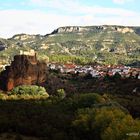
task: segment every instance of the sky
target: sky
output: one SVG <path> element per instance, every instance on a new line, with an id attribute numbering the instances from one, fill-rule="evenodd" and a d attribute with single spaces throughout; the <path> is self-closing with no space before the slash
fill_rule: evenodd
<path id="1" fill-rule="evenodd" d="M 31 34 L 40 34 L 44 35 L 50 33 L 55 29 L 59 27 L 66 26 L 81 26 L 104 25 L 119 25 L 136 26 L 140 26 L 140 0 L 0 0 L 0 37 L 7 38 L 11 37 L 16 34 L 24 33 Z"/>

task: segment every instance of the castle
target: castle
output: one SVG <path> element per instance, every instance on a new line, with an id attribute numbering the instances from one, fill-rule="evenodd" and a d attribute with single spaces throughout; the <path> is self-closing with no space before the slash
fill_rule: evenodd
<path id="1" fill-rule="evenodd" d="M 0 88 L 3 90 L 9 91 L 13 89 L 15 87 L 19 85 L 30 85 L 34 84 L 38 85 L 44 83 L 46 81 L 47 77 L 47 67 L 45 62 L 41 62 L 37 60 L 36 54 L 32 51 L 31 50 L 30 56 L 27 52 L 25 53 L 24 51 L 22 55 L 18 55 L 14 56 L 14 60 L 12 61 L 10 66 L 6 66 L 5 70 L 0 73 Z"/>

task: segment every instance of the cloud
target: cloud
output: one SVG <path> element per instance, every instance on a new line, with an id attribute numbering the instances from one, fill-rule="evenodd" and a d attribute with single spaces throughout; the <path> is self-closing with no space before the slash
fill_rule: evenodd
<path id="1" fill-rule="evenodd" d="M 129 2 L 133 2 L 135 0 L 113 0 L 114 3 L 119 4 L 124 4 Z"/>
<path id="2" fill-rule="evenodd" d="M 55 29 L 62 26 L 79 26 L 77 25 L 83 26 L 100 25 L 107 24 L 112 25 L 110 24 L 119 25 L 137 25 L 137 27 L 140 23 L 140 15 L 137 13 L 125 9 L 117 8 L 110 8 L 98 6 L 91 6 L 83 5 L 78 1 L 80 0 L 72 0 L 68 1 L 64 0 L 30 0 L 30 2 L 28 3 L 23 3 L 24 5 L 28 6 L 32 4 L 35 8 L 31 10 L 0 10 L 0 17 L 1 21 L 0 24 L 0 37 L 10 37 L 18 33 L 39 34 L 43 34 L 43 35 L 51 32 Z M 43 6 L 45 10 L 41 10 L 43 9 Z"/>
<path id="3" fill-rule="evenodd" d="M 120 16 L 124 15 L 125 16 L 132 15 L 136 14 L 132 11 L 126 10 L 127 9 L 115 8 L 109 8 L 93 5 L 90 6 L 84 5 L 78 0 L 30 0 L 28 3 L 28 5 L 33 5 L 37 7 L 35 8 L 40 7 L 51 8 L 53 11 L 54 13 L 56 10 L 56 13 L 59 11 L 63 12 L 63 14 L 73 14 L 75 15 L 80 14 L 78 15 L 83 14 L 94 14 L 92 15 L 97 14 L 116 15 Z M 133 1 L 131 0 L 114 0 L 114 2 L 118 2 L 118 3 L 129 1 Z"/>
<path id="4" fill-rule="evenodd" d="M 78 25 L 80 22 L 81 17 L 77 19 L 77 17 L 60 15 L 58 14 L 50 14 L 52 13 L 47 14 L 47 13 L 36 10 L 28 10 L 30 11 L 24 10 L 2 10 L 4 11 L 0 11 L 0 19 L 5 19 L 0 21 L 0 36 L 3 37 L 10 37 L 14 35 L 15 34 L 20 33 L 39 34 L 46 34 L 52 32 L 54 29 L 60 27 L 58 26 L 74 25 Z"/>

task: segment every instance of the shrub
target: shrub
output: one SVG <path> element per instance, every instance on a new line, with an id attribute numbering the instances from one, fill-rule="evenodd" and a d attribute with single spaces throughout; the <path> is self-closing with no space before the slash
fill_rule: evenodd
<path id="1" fill-rule="evenodd" d="M 49 96 L 44 87 L 33 85 L 24 85 L 16 87 L 8 94 L 13 95 L 42 95 Z"/>
<path id="2" fill-rule="evenodd" d="M 74 100 L 72 101 L 74 101 L 77 108 L 81 108 L 90 107 L 95 104 L 101 103 L 105 103 L 106 101 L 103 97 L 95 93 L 90 93 L 86 94 L 74 95 Z"/>
<path id="3" fill-rule="evenodd" d="M 57 92 L 57 96 L 62 99 L 64 99 L 66 95 L 64 89 L 58 89 Z"/>

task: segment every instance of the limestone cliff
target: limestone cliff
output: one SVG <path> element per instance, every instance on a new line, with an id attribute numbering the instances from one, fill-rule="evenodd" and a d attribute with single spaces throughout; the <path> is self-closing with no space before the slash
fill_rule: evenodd
<path id="1" fill-rule="evenodd" d="M 92 30 L 89 28 L 77 26 L 68 26 L 64 27 L 61 27 L 53 31 L 52 34 L 59 33 L 63 33 L 74 32 L 79 32 L 88 31 Z"/>
<path id="2" fill-rule="evenodd" d="M 7 66 L 5 71 L 3 71 L 0 75 L 0 88 L 7 91 L 11 90 L 15 87 L 19 85 L 27 85 L 36 84 L 40 84 L 46 81 L 47 76 L 46 64 L 43 62 L 39 62 L 36 57 L 36 54 L 35 56 L 21 55 L 17 55 L 14 57 L 14 61 L 11 64 L 11 66 Z"/>
<path id="3" fill-rule="evenodd" d="M 112 32 L 119 32 L 124 33 L 124 34 L 129 32 L 132 33 L 135 31 L 131 28 L 133 27 L 118 26 L 115 26 L 111 25 L 113 26 L 103 25 L 101 26 L 84 26 L 86 27 L 82 26 L 71 26 L 61 27 L 53 31 L 52 34 L 61 33 L 68 33 L 83 32 L 95 32 L 99 31 L 110 30 Z"/>

